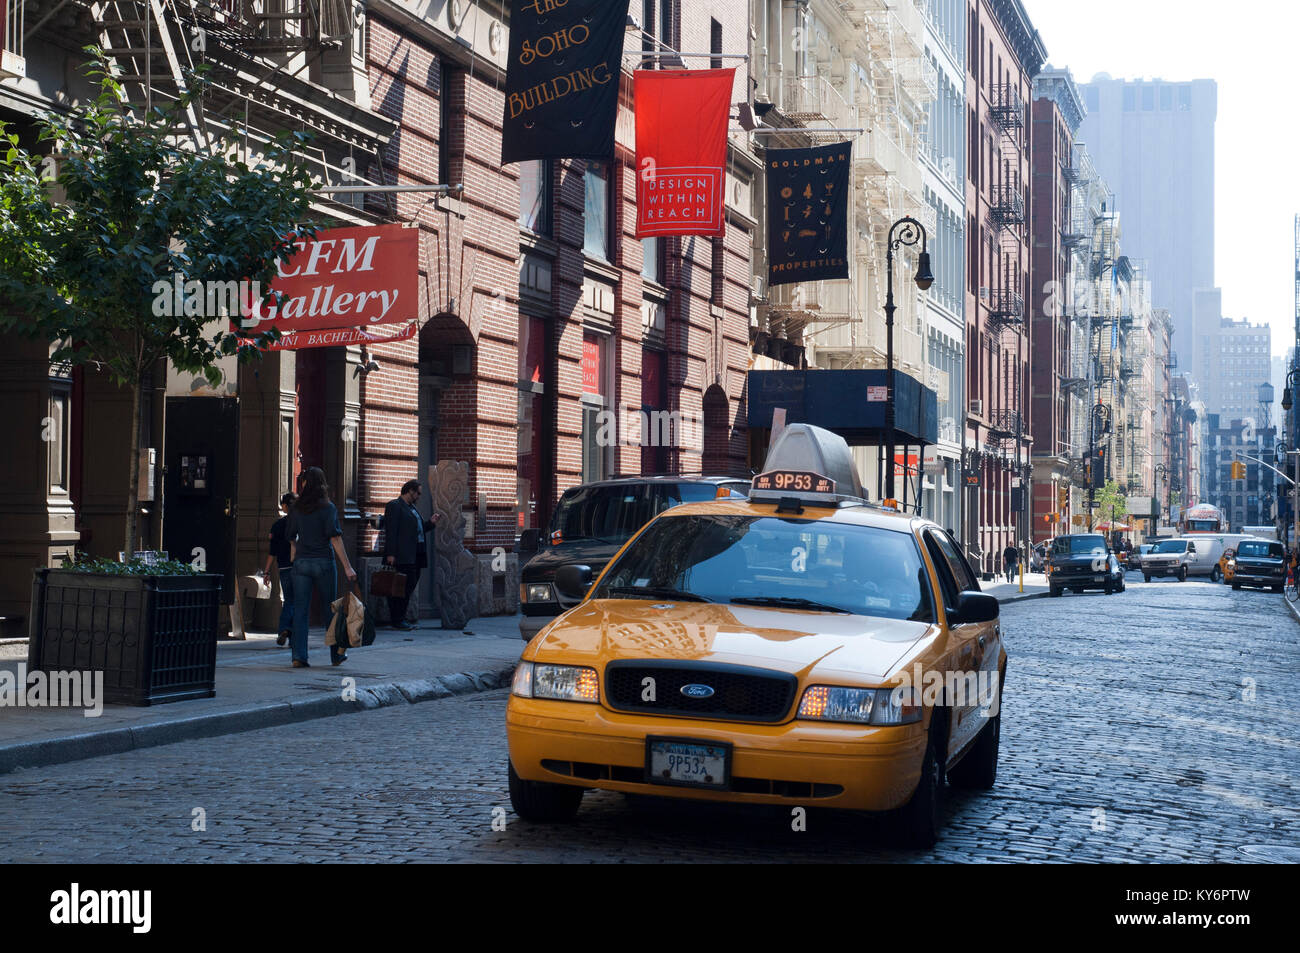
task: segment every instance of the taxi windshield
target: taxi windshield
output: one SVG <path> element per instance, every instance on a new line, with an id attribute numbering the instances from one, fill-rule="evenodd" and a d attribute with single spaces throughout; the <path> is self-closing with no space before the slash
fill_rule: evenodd
<path id="1" fill-rule="evenodd" d="M 1104 537 L 1097 535 L 1084 535 L 1080 536 L 1058 537 L 1053 542 L 1053 555 L 1081 555 L 1099 553 L 1105 553 L 1107 547 Z"/>
<path id="2" fill-rule="evenodd" d="M 711 602 L 848 613 L 917 621 L 933 621 L 929 586 L 919 550 L 912 534 L 852 524 L 763 516 L 717 515 L 664 516 L 648 527 L 609 569 L 592 598 L 687 598 Z"/>
<path id="3" fill-rule="evenodd" d="M 1188 541 L 1184 540 L 1167 540 L 1157 544 L 1152 552 L 1156 554 L 1177 553 L 1182 553 L 1187 551 Z"/>

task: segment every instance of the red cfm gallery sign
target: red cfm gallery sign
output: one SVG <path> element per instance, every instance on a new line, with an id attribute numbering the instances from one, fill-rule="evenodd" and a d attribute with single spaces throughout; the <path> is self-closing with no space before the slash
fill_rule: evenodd
<path id="1" fill-rule="evenodd" d="M 252 335 L 276 328 L 283 337 L 269 348 L 279 350 L 405 340 L 415 335 L 418 310 L 419 230 L 398 225 L 328 229 L 296 242 L 297 250 L 287 262 L 278 262 L 276 276 L 268 292 L 278 292 L 280 297 L 265 292 L 259 299 L 245 302 L 239 331 Z M 380 325 L 406 325 L 400 329 Z"/>

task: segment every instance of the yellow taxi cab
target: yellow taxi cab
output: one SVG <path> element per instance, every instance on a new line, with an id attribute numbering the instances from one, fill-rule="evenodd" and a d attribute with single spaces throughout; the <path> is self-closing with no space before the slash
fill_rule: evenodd
<path id="1" fill-rule="evenodd" d="M 1235 574 L 1236 562 L 1235 558 L 1236 554 L 1235 549 L 1225 549 L 1221 556 L 1218 564 L 1221 578 L 1225 584 L 1230 584 Z"/>
<path id="2" fill-rule="evenodd" d="M 936 840 L 945 781 L 985 790 L 995 783 L 999 748 L 1001 688 L 1006 662 L 996 598 L 982 592 L 957 543 L 935 523 L 867 502 L 844 439 L 806 424 L 785 427 L 746 499 L 685 504 L 663 512 L 632 537 L 593 583 L 588 566 L 565 566 L 556 575 L 556 585 L 584 598 L 531 639 L 517 668 L 507 709 L 510 795 L 519 817 L 537 821 L 572 819 L 587 788 L 736 803 L 891 812 L 906 842 L 925 847 Z"/>

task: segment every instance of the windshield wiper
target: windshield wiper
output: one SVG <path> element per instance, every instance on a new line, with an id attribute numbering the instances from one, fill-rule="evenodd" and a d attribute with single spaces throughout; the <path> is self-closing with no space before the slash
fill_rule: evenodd
<path id="1" fill-rule="evenodd" d="M 821 603 L 802 598 L 791 597 L 765 596 L 734 597 L 729 602 L 736 604 L 790 608 L 797 608 L 846 614 L 852 614 L 848 609 Z"/>
<path id="2" fill-rule="evenodd" d="M 610 586 L 607 591 L 611 593 L 624 593 L 651 598 L 661 598 L 685 601 L 703 602 L 707 603 L 712 601 L 697 594 L 668 587 Z"/>

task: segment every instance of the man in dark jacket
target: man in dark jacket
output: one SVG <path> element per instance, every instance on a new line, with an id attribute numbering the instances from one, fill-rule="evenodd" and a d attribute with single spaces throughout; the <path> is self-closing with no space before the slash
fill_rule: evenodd
<path id="1" fill-rule="evenodd" d="M 385 562 L 406 576 L 406 596 L 388 598 L 390 622 L 395 629 L 408 630 L 413 627 L 405 621 L 408 604 L 423 570 L 427 565 L 426 533 L 433 530 L 440 516 L 434 512 L 432 520 L 425 520 L 415 507 L 422 492 L 418 481 L 411 480 L 403 485 L 400 496 L 386 504 L 383 522 L 385 540 L 384 549 Z"/>

